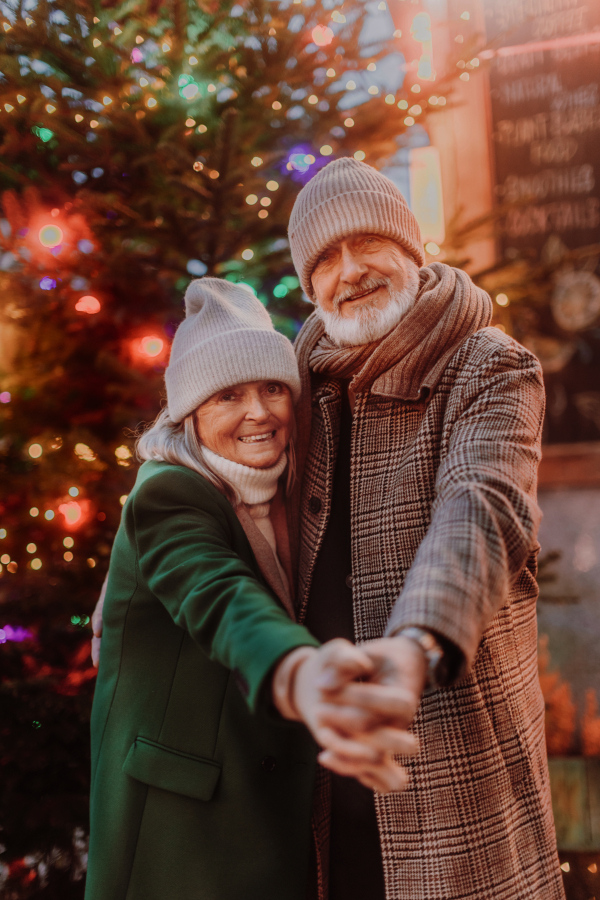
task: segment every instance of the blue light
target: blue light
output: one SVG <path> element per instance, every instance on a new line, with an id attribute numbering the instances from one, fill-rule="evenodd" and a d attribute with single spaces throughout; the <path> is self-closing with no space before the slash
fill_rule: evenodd
<path id="1" fill-rule="evenodd" d="M 55 288 L 57 283 L 56 280 L 48 276 L 45 276 L 40 280 L 39 285 L 42 290 L 51 290 Z"/>

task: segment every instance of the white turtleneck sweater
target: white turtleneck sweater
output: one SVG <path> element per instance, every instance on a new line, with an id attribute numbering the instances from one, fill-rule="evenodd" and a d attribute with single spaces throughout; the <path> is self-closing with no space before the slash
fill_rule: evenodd
<path id="1" fill-rule="evenodd" d="M 238 490 L 242 501 L 257 526 L 267 541 L 273 553 L 283 583 L 289 592 L 289 582 L 278 556 L 275 534 L 270 517 L 270 504 L 277 491 L 278 480 L 286 468 L 288 455 L 284 452 L 276 464 L 269 468 L 257 468 L 246 466 L 220 456 L 203 446 L 202 451 L 206 462 Z"/>

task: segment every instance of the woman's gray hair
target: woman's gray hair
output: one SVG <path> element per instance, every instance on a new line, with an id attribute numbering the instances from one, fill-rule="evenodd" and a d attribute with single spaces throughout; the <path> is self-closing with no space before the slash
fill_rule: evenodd
<path id="1" fill-rule="evenodd" d="M 235 486 L 212 468 L 204 457 L 202 445 L 198 437 L 194 412 L 190 413 L 179 423 L 173 423 L 166 406 L 138 439 L 136 445 L 136 457 L 142 461 L 149 460 L 160 461 L 188 467 L 205 478 L 236 507 L 242 502 L 239 492 Z M 286 490 L 290 491 L 295 479 L 296 460 L 293 437 L 288 446 L 288 472 Z"/>

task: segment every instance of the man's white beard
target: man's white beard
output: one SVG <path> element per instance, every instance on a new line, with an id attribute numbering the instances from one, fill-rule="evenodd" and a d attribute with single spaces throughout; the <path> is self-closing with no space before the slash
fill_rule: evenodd
<path id="1" fill-rule="evenodd" d="M 368 303 L 357 311 L 353 318 L 343 317 L 338 309 L 327 311 L 317 304 L 315 311 L 323 323 L 327 334 L 334 343 L 341 347 L 357 346 L 375 342 L 387 335 L 413 307 L 419 290 L 420 283 L 417 265 L 408 259 L 405 270 L 406 280 L 402 290 L 396 291 L 389 289 L 390 300 L 382 310 Z"/>

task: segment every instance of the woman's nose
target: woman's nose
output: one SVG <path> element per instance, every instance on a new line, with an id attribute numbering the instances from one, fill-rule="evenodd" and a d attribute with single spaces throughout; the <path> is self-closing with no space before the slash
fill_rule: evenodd
<path id="1" fill-rule="evenodd" d="M 268 419 L 270 415 L 270 411 L 265 403 L 261 398 L 257 396 L 249 400 L 246 407 L 245 417 L 257 421 L 264 421 Z"/>

